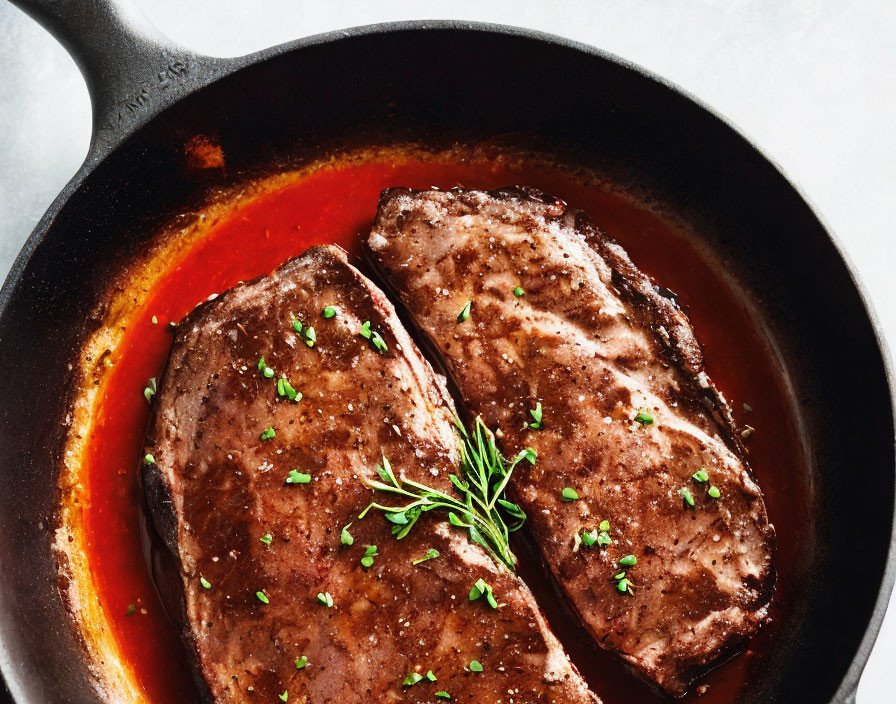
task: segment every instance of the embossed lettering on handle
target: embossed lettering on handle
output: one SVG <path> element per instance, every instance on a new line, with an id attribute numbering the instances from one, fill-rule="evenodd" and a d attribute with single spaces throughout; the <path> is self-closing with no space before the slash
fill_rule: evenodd
<path id="1" fill-rule="evenodd" d="M 168 40 L 147 18 L 133 0 L 11 0 L 19 7 L 50 31 L 73 57 L 85 78 L 90 93 L 93 112 L 93 136 L 87 161 L 98 160 L 126 136 L 179 97 L 211 81 L 235 67 L 233 61 L 199 55 Z"/>

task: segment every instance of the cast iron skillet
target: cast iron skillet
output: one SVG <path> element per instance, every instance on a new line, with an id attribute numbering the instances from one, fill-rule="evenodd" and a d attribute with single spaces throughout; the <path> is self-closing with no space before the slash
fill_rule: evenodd
<path id="1" fill-rule="evenodd" d="M 16 261 L 0 295 L 0 667 L 11 700 L 19 704 L 99 702 L 59 591 L 59 579 L 51 552 L 58 463 L 71 384 L 69 362 L 97 321 L 94 312 L 111 272 L 137 254 L 154 228 L 201 201 L 210 185 L 183 169 L 183 140 L 196 132 L 218 136 L 227 158 L 226 185 L 260 172 L 275 159 L 306 160 L 329 148 L 414 139 L 436 145 L 508 134 L 640 186 L 668 202 L 686 219 L 700 224 L 699 235 L 758 307 L 792 383 L 810 466 L 813 522 L 796 572 L 804 599 L 781 629 L 745 702 L 850 702 L 881 622 L 894 578 L 894 422 L 885 352 L 857 282 L 818 216 L 774 165 L 722 119 L 671 85 L 606 53 L 551 36 L 506 27 L 452 22 L 377 25 L 313 37 L 229 61 L 196 55 L 165 40 L 138 13 L 107 0 L 13 0 L 58 37 L 84 72 L 93 102 L 94 134 L 87 160 L 41 220 Z"/>

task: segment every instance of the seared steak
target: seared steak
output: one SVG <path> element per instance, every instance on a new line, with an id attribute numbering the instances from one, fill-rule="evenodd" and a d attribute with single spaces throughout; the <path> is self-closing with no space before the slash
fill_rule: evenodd
<path id="1" fill-rule="evenodd" d="M 532 536 L 569 603 L 600 645 L 619 654 L 646 677 L 675 695 L 683 692 L 695 675 L 754 634 L 767 614 L 774 587 L 773 536 L 760 490 L 752 478 L 726 403 L 702 369 L 702 354 L 686 315 L 634 266 L 624 251 L 578 211 L 535 191 L 511 188 L 489 193 L 456 189 L 447 192 L 392 189 L 383 194 L 368 245 L 373 262 L 443 358 L 469 414 L 481 414 L 487 425 L 500 429 L 506 453 L 528 445 L 538 450 L 538 463 L 515 474 L 510 495 L 528 512 Z"/>
<path id="2" fill-rule="evenodd" d="M 168 607 L 181 622 L 203 696 L 213 702 L 433 702 L 441 691 L 462 702 L 597 702 L 570 664 L 524 584 L 436 514 L 426 514 L 404 540 L 396 540 L 381 513 L 357 519 L 374 494 L 365 484 L 384 455 L 398 474 L 450 491 L 449 473 L 456 470 L 458 454 L 451 407 L 438 380 L 396 318 L 390 302 L 333 247 L 316 247 L 267 276 L 239 286 L 200 306 L 180 323 L 147 435 L 143 482 L 149 515 L 175 571 L 179 604 Z M 468 598 L 471 587 L 481 577 L 493 588 L 499 608 Z M 358 334 L 369 320 L 373 343 Z"/>

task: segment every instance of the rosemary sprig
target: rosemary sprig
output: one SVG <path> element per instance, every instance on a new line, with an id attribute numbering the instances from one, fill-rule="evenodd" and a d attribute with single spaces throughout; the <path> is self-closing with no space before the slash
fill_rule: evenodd
<path id="1" fill-rule="evenodd" d="M 457 495 L 451 495 L 408 479 L 398 479 L 385 456 L 377 470 L 381 481 L 368 479 L 367 484 L 373 489 L 405 497 L 411 500 L 403 506 L 391 506 L 373 502 L 359 515 L 361 519 L 373 508 L 382 511 L 386 519 L 393 523 L 392 532 L 399 540 L 407 535 L 422 513 L 437 509 L 445 510 L 452 525 L 467 530 L 472 541 L 484 547 L 494 559 L 514 570 L 518 561 L 509 546 L 509 535 L 522 527 L 527 516 L 518 505 L 502 498 L 515 466 L 524 459 L 535 465 L 536 453 L 530 447 L 520 451 L 514 460 L 509 463 L 497 447 L 494 434 L 487 428 L 481 418 L 477 417 L 473 424 L 472 436 L 457 419 L 455 423 L 461 442 L 460 478 L 452 473 L 450 478 Z"/>

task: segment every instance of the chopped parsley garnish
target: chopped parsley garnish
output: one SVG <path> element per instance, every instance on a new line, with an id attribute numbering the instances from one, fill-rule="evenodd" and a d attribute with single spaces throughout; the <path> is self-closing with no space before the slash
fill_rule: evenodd
<path id="1" fill-rule="evenodd" d="M 260 541 L 267 545 L 271 545 L 273 539 L 272 534 L 268 533 L 260 537 Z"/>
<path id="2" fill-rule="evenodd" d="M 692 475 L 692 479 L 698 483 L 705 484 L 709 479 L 708 471 L 704 468 L 702 468 L 696 472 Z"/>
<path id="3" fill-rule="evenodd" d="M 514 294 L 517 298 L 521 297 L 525 294 L 525 290 L 522 287 L 518 286 L 513 289 Z"/>
<path id="4" fill-rule="evenodd" d="M 294 389 L 284 376 L 277 380 L 277 390 L 278 396 L 287 398 L 289 401 L 297 402 L 302 399 L 302 394 Z"/>
<path id="5" fill-rule="evenodd" d="M 349 546 L 353 545 L 354 539 L 350 533 L 348 529 L 351 527 L 352 523 L 350 523 L 342 528 L 340 536 L 340 541 L 342 545 Z"/>
<path id="6" fill-rule="evenodd" d="M 511 463 L 498 450 L 494 435 L 477 416 L 473 426 L 472 438 L 459 421 L 454 421 L 461 440 L 461 476 L 450 475 L 457 497 L 410 480 L 398 480 L 385 456 L 377 470 L 381 481 L 367 479 L 367 484 L 374 489 L 408 498 L 410 502 L 402 506 L 388 506 L 373 502 L 359 515 L 362 519 L 372 507 L 379 510 L 393 523 L 392 532 L 399 539 L 405 537 L 423 512 L 438 509 L 447 511 L 450 524 L 467 530 L 472 541 L 486 548 L 494 559 L 514 570 L 517 561 L 509 546 L 509 534 L 521 528 L 527 516 L 519 506 L 502 498 L 505 489 L 517 464 L 524 459 L 535 465 L 536 453 L 530 448 L 523 449 Z"/>
<path id="7" fill-rule="evenodd" d="M 610 526 L 609 521 L 604 520 L 600 524 L 598 529 L 594 529 L 589 532 L 584 530 L 581 536 L 582 543 L 587 547 L 592 547 L 596 544 L 602 548 L 612 544 L 612 540 L 609 534 L 609 530 Z"/>
<path id="8" fill-rule="evenodd" d="M 293 469 L 289 473 L 285 481 L 288 484 L 307 484 L 311 482 L 311 474 L 306 473 L 302 473 L 297 470 Z"/>
<path id="9" fill-rule="evenodd" d="M 711 485 L 708 490 L 708 495 L 712 498 L 717 500 L 720 496 L 720 492 L 719 488 L 714 485 Z"/>
<path id="10" fill-rule="evenodd" d="M 407 687 L 412 686 L 418 683 L 424 679 L 424 676 L 416 672 L 412 672 L 407 675 L 402 684 Z"/>
<path id="11" fill-rule="evenodd" d="M 131 603 L 127 605 L 127 608 L 125 613 L 125 617 L 129 618 L 136 614 L 136 608 L 135 604 Z"/>
<path id="12" fill-rule="evenodd" d="M 434 696 L 438 698 L 447 700 L 451 701 L 451 696 L 448 692 L 444 691 L 438 691 L 440 692 L 436 692 Z"/>
<path id="13" fill-rule="evenodd" d="M 639 423 L 643 426 L 646 426 L 654 423 L 654 418 L 647 410 L 642 410 L 636 415 L 634 420 Z"/>
<path id="14" fill-rule="evenodd" d="M 569 487 L 564 487 L 561 492 L 561 496 L 564 501 L 574 501 L 580 498 L 577 492 L 573 488 Z"/>
<path id="15" fill-rule="evenodd" d="M 472 660 L 469 665 L 469 669 L 473 672 L 482 672 L 484 668 L 481 663 L 477 660 Z"/>
<path id="16" fill-rule="evenodd" d="M 151 319 L 152 324 L 154 325 L 158 324 L 158 320 L 157 316 L 153 315 Z"/>
<path id="17" fill-rule="evenodd" d="M 688 487 L 683 487 L 678 492 L 679 496 L 683 499 L 684 504 L 690 507 L 695 507 L 695 501 L 692 493 Z"/>
<path id="18" fill-rule="evenodd" d="M 617 580 L 616 587 L 619 592 L 628 594 L 633 596 L 633 589 L 634 585 L 633 582 L 624 576 L 624 572 L 622 577 Z"/>
<path id="19" fill-rule="evenodd" d="M 210 589 L 212 585 L 203 577 L 205 576 L 200 575 L 200 585 L 206 589 Z"/>
<path id="20" fill-rule="evenodd" d="M 273 427 L 269 427 L 260 434 L 260 440 L 265 441 L 275 437 L 276 433 Z"/>
<path id="21" fill-rule="evenodd" d="M 288 691 L 284 691 L 282 694 L 278 695 L 280 700 L 284 702 L 288 702 Z"/>
<path id="22" fill-rule="evenodd" d="M 157 391 L 156 377 L 149 379 L 143 393 L 148 403 L 152 403 L 152 399 Z"/>
<path id="23" fill-rule="evenodd" d="M 412 562 L 413 565 L 418 565 L 429 560 L 437 558 L 440 554 L 438 550 L 432 548 L 427 551 L 426 555 Z"/>
<path id="24" fill-rule="evenodd" d="M 637 557 L 633 553 L 622 558 L 618 561 L 620 565 L 627 566 L 633 566 L 637 564 Z"/>
<path id="25" fill-rule="evenodd" d="M 262 591 L 257 591 L 255 594 L 258 600 L 264 604 L 269 604 L 269 599 L 267 595 Z"/>
<path id="26" fill-rule="evenodd" d="M 156 464 L 155 459 L 153 455 L 148 453 L 144 456 L 143 460 L 144 464 Z"/>
<path id="27" fill-rule="evenodd" d="M 292 318 L 292 329 L 304 340 L 308 347 L 313 347 L 316 341 L 316 334 L 314 328 L 311 326 L 305 326 L 302 322 L 295 318 Z"/>
<path id="28" fill-rule="evenodd" d="M 534 422 L 532 422 L 529 424 L 532 429 L 539 429 L 542 427 L 543 411 L 541 402 L 537 402 L 535 409 L 531 409 L 529 412 L 532 417 Z"/>
<path id="29" fill-rule="evenodd" d="M 469 600 L 472 602 L 484 596 L 488 604 L 494 609 L 498 608 L 498 604 L 493 594 L 492 587 L 480 578 L 477 581 L 469 593 Z"/>
<path id="30" fill-rule="evenodd" d="M 365 321 L 360 328 L 359 334 L 370 342 L 371 345 L 379 354 L 384 355 L 388 350 L 388 346 L 380 333 L 370 328 L 371 324 L 370 321 Z"/>
<path id="31" fill-rule="evenodd" d="M 457 317 L 457 322 L 463 322 L 467 320 L 470 316 L 471 312 L 472 301 L 468 301 L 464 306 L 460 312 Z"/>
<path id="32" fill-rule="evenodd" d="M 319 603 L 327 608 L 332 608 L 334 604 L 333 598 L 329 592 L 325 592 L 323 593 L 318 593 L 316 598 Z"/>
<path id="33" fill-rule="evenodd" d="M 432 671 L 433 670 L 428 670 L 426 674 L 426 678 L 430 681 L 433 682 L 437 681 L 437 677 L 435 675 Z"/>
<path id="34" fill-rule="evenodd" d="M 274 370 L 270 367 L 266 365 L 264 357 L 260 357 L 257 367 L 265 378 L 273 378 L 275 374 Z"/>
<path id="35" fill-rule="evenodd" d="M 378 549 L 376 545 L 368 545 L 365 550 L 365 554 L 360 561 L 362 565 L 366 568 L 368 568 L 372 566 L 374 562 L 374 557 L 378 555 Z"/>
<path id="36" fill-rule="evenodd" d="M 304 655 L 300 657 L 296 658 L 295 665 L 298 670 L 304 669 L 309 664 L 308 657 Z"/>
<path id="37" fill-rule="evenodd" d="M 332 306 L 326 306 L 322 311 L 322 316 L 326 319 L 330 319 L 334 317 L 337 313 L 337 308 Z"/>

